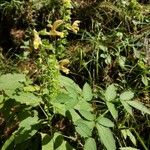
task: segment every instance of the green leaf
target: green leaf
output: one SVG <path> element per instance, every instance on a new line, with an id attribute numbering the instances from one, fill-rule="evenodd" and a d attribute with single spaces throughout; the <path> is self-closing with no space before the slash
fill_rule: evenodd
<path id="1" fill-rule="evenodd" d="M 121 68 L 125 68 L 125 65 L 126 57 L 122 56 L 120 56 L 118 60 L 118 62 Z"/>
<path id="2" fill-rule="evenodd" d="M 52 136 L 49 136 L 51 135 L 41 133 L 42 139 L 42 150 L 54 150 L 54 142 L 52 138 Z"/>
<path id="3" fill-rule="evenodd" d="M 39 126 L 37 125 L 39 124 L 38 117 L 36 116 L 32 117 L 29 117 L 25 119 L 19 124 L 19 128 L 18 129 L 15 133 L 15 143 L 17 144 L 25 141 L 30 138 L 34 135 L 35 135 L 35 134 L 38 130 Z"/>
<path id="4" fill-rule="evenodd" d="M 112 84 L 108 86 L 106 90 L 104 95 L 105 95 L 106 102 L 107 101 L 111 101 L 115 99 L 116 97 L 116 86 L 115 88 L 114 84 Z"/>
<path id="5" fill-rule="evenodd" d="M 146 75 L 142 75 L 142 81 L 145 86 L 148 86 L 148 79 Z"/>
<path id="6" fill-rule="evenodd" d="M 70 109 L 75 107 L 77 105 L 78 101 L 78 99 L 76 99 L 72 98 L 69 94 L 63 93 L 59 93 L 56 99 L 56 102 L 61 103 L 66 105 L 66 109 Z"/>
<path id="7" fill-rule="evenodd" d="M 136 146 L 136 138 L 135 137 L 129 129 L 127 130 L 127 134 L 132 143 Z"/>
<path id="8" fill-rule="evenodd" d="M 40 104 L 41 101 L 42 103 L 42 99 L 36 96 L 32 93 L 27 93 L 21 92 L 23 93 L 19 93 L 19 95 L 15 95 L 10 98 L 17 100 L 16 101 L 21 103 L 22 104 L 31 105 L 32 106 L 36 106 Z"/>
<path id="9" fill-rule="evenodd" d="M 91 86 L 90 88 L 89 84 L 85 83 L 84 87 L 83 88 L 83 94 L 84 100 L 88 101 L 92 100 L 92 96 L 93 97 Z"/>
<path id="10" fill-rule="evenodd" d="M 65 116 L 66 110 L 66 108 L 64 104 L 57 103 L 53 102 L 50 103 L 53 105 L 54 109 L 54 113 L 58 113 L 63 115 L 64 116 Z"/>
<path id="11" fill-rule="evenodd" d="M 73 109 L 70 109 L 69 112 L 71 116 L 72 117 L 68 119 L 72 119 L 73 123 L 74 123 L 81 118 L 77 112 Z"/>
<path id="12" fill-rule="evenodd" d="M 97 150 L 96 143 L 94 139 L 93 138 L 89 138 L 85 141 L 84 150 Z"/>
<path id="13" fill-rule="evenodd" d="M 78 112 L 79 110 L 79 112 L 85 119 L 90 120 L 94 120 L 94 115 L 89 111 L 79 109 Z"/>
<path id="14" fill-rule="evenodd" d="M 4 98 L 3 95 L 0 95 L 0 110 L 2 108 L 4 104 L 3 102 Z"/>
<path id="15" fill-rule="evenodd" d="M 123 92 L 120 96 L 120 100 L 124 101 L 129 100 L 130 100 L 134 97 L 134 93 L 131 91 L 127 91 Z"/>
<path id="16" fill-rule="evenodd" d="M 108 108 L 114 119 L 117 119 L 118 115 L 118 111 L 116 109 L 114 104 L 110 102 L 106 102 Z"/>
<path id="17" fill-rule="evenodd" d="M 114 127 L 114 123 L 109 119 L 104 117 L 99 116 L 97 119 L 97 123 L 99 123 L 99 124 L 104 126 L 107 127 Z"/>
<path id="18" fill-rule="evenodd" d="M 14 140 L 15 138 L 13 133 L 6 141 L 2 147 L 1 150 L 7 150 L 7 149 Z M 12 147 L 12 149 L 13 149 L 13 148 Z"/>
<path id="19" fill-rule="evenodd" d="M 67 141 L 63 141 L 61 145 L 57 148 L 54 150 L 76 150 L 72 148 L 72 147 Z"/>
<path id="20" fill-rule="evenodd" d="M 123 129 L 122 131 L 121 129 L 122 136 L 123 134 L 124 139 L 127 139 L 128 136 L 129 138 L 134 145 L 136 146 L 136 139 L 130 130 L 131 129 Z"/>
<path id="21" fill-rule="evenodd" d="M 84 110 L 89 111 L 93 111 L 92 105 L 91 104 L 87 102 L 82 99 L 80 99 L 78 103 L 74 108 L 78 110 Z"/>
<path id="22" fill-rule="evenodd" d="M 76 130 L 81 136 L 82 137 L 90 137 L 92 135 L 92 131 L 90 129 L 86 124 L 79 120 L 79 122 L 78 120 L 75 124 L 76 126 Z"/>
<path id="23" fill-rule="evenodd" d="M 103 143 L 107 150 L 116 150 L 116 145 L 115 140 L 111 131 L 109 128 L 102 126 L 98 124 L 96 124 L 96 125 L 100 139 L 102 143 Z"/>
<path id="24" fill-rule="evenodd" d="M 149 109 L 143 105 L 144 104 L 138 101 L 127 101 L 129 105 L 130 105 L 135 108 L 141 111 L 150 115 L 150 109 Z"/>
<path id="25" fill-rule="evenodd" d="M 120 150 L 139 150 L 139 149 L 131 147 L 121 147 Z"/>
<path id="26" fill-rule="evenodd" d="M 1 75 L 0 78 L 0 91 L 4 90 L 5 94 L 9 96 L 13 96 L 12 95 L 15 91 L 17 88 L 23 87 L 22 81 L 23 82 L 27 81 L 26 80 L 25 75 L 23 74 L 4 74 L 6 75 Z"/>
<path id="27" fill-rule="evenodd" d="M 77 120 L 78 121 L 74 123 L 76 124 L 77 123 L 81 123 L 86 124 L 91 131 L 92 131 L 95 126 L 95 122 L 93 121 L 88 121 L 81 118 Z"/>
<path id="28" fill-rule="evenodd" d="M 133 116 L 132 107 L 130 107 L 130 105 L 125 101 L 121 101 L 122 104 L 126 111 L 132 116 Z"/>

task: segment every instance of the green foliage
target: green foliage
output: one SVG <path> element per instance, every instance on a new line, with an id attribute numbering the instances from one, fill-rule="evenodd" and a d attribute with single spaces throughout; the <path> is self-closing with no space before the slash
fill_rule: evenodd
<path id="1" fill-rule="evenodd" d="M 0 73 L 0 149 L 5 150 L 14 149 L 25 150 L 29 149 L 56 150 L 73 150 L 77 149 L 92 150 L 97 150 L 101 149 L 114 150 L 118 149 L 123 150 L 150 149 L 150 138 L 144 133 L 148 128 L 150 111 L 149 106 L 150 102 L 149 98 L 150 82 L 149 49 L 147 41 L 149 41 L 149 8 L 140 4 L 135 0 L 103 1 L 93 1 L 63 0 L 59 1 L 47 0 L 10 0 L 10 1 L 0 1 L 0 16 L 1 20 L 0 27 L 0 63 L 2 70 Z M 2 36 L 6 31 L 6 37 Z M 15 70 L 9 68 L 13 66 Z M 6 27 L 2 26 L 6 23 Z M 5 64 L 10 59 L 10 62 Z M 7 60 L 9 54 L 9 59 Z"/>

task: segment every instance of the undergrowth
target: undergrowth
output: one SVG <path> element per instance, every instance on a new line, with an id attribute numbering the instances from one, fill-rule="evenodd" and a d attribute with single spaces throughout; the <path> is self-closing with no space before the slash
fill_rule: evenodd
<path id="1" fill-rule="evenodd" d="M 0 16 L 1 20 L 0 25 L 0 87 L 0 149 L 5 150 L 71 150 L 75 149 L 94 150 L 139 150 L 146 150 L 150 149 L 150 138 L 149 134 L 150 126 L 150 48 L 150 16 L 149 5 L 135 0 L 101 1 L 97 0 L 93 1 L 63 0 L 59 1 L 43 0 L 10 0 L 10 1 L 0 1 Z"/>

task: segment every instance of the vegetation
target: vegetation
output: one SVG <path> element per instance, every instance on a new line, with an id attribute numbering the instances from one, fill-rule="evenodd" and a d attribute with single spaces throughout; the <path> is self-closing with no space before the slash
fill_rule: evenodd
<path id="1" fill-rule="evenodd" d="M 0 0 L 0 16 L 1 20 L 0 25 L 0 150 L 90 150 L 150 150 L 150 44 L 150 6 L 147 1 L 127 0 L 85 0 L 83 1 L 76 0 Z"/>

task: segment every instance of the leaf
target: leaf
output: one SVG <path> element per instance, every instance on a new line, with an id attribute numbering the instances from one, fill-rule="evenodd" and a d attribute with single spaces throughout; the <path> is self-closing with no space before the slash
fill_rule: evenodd
<path id="1" fill-rule="evenodd" d="M 4 96 L 2 95 L 0 95 L 0 104 L 3 103 Z"/>
<path id="2" fill-rule="evenodd" d="M 94 120 L 94 115 L 89 111 L 84 110 L 80 109 L 78 110 L 79 112 L 85 119 L 90 120 Z"/>
<path id="3" fill-rule="evenodd" d="M 76 127 L 75 127 L 77 132 L 82 136 L 80 137 L 90 137 L 92 135 L 92 131 L 90 129 L 86 124 L 79 120 L 80 121 L 75 122 Z"/>
<path id="4" fill-rule="evenodd" d="M 142 75 L 142 81 L 145 86 L 148 86 L 148 79 L 146 75 Z"/>
<path id="5" fill-rule="evenodd" d="M 107 150 L 116 150 L 116 145 L 115 140 L 111 131 L 109 128 L 102 126 L 98 124 L 96 124 L 96 125 L 100 139 L 102 143 L 103 143 Z"/>
<path id="6" fill-rule="evenodd" d="M 53 104 L 54 109 L 54 113 L 58 113 L 63 115 L 64 116 L 65 116 L 66 110 L 66 108 L 64 104 L 57 103 L 55 102 L 51 102 L 52 106 Z"/>
<path id="7" fill-rule="evenodd" d="M 15 94 L 15 90 L 18 88 L 24 87 L 23 86 L 22 82 L 26 82 L 26 79 L 24 74 L 4 74 L 6 75 L 1 75 L 0 78 L 0 91 L 4 90 L 5 94 L 11 97 L 14 92 Z"/>
<path id="8" fill-rule="evenodd" d="M 115 88 L 114 84 L 112 84 L 108 86 L 106 90 L 104 95 L 106 100 L 107 101 L 111 101 L 115 99 L 116 97 L 116 86 Z"/>
<path id="9" fill-rule="evenodd" d="M 123 134 L 124 139 L 127 139 L 127 135 L 128 136 L 132 143 L 136 146 L 136 139 L 130 130 L 131 129 L 123 129 L 122 131 L 121 129 L 122 136 Z"/>
<path id="10" fill-rule="evenodd" d="M 29 85 L 23 88 L 25 92 L 30 92 L 39 91 L 40 89 L 40 87 L 38 86 Z"/>
<path id="11" fill-rule="evenodd" d="M 7 150 L 10 145 L 14 140 L 15 138 L 13 133 L 5 142 L 1 149 L 2 150 Z M 13 149 L 13 148 L 12 147 L 12 149 Z"/>
<path id="12" fill-rule="evenodd" d="M 26 93 L 22 92 L 18 95 L 15 95 L 10 98 L 17 100 L 15 101 L 22 103 L 20 104 L 32 105 L 30 106 L 35 106 L 39 105 L 42 101 L 42 99 L 36 96 L 32 93 Z"/>
<path id="13" fill-rule="evenodd" d="M 41 44 L 42 46 L 42 42 L 40 36 L 39 38 L 39 34 L 34 28 L 33 33 L 34 34 L 33 45 L 34 49 L 38 49 Z"/>
<path id="14" fill-rule="evenodd" d="M 120 56 L 118 60 L 118 62 L 121 68 L 125 68 L 125 65 L 126 57 L 122 56 Z"/>
<path id="15" fill-rule="evenodd" d="M 54 142 L 52 138 L 52 136 L 49 136 L 51 135 L 41 133 L 42 139 L 42 150 L 54 150 Z"/>
<path id="16" fill-rule="evenodd" d="M 70 120 L 71 118 L 73 122 L 74 123 L 81 118 L 77 112 L 73 109 L 69 110 L 71 116 Z"/>
<path id="17" fill-rule="evenodd" d="M 136 138 L 135 137 L 129 129 L 127 129 L 127 134 L 132 143 L 136 146 Z"/>
<path id="18" fill-rule="evenodd" d="M 68 94 L 69 94 L 69 96 L 73 99 L 78 100 L 78 98 L 81 94 L 82 90 L 80 88 L 74 81 L 69 78 L 64 76 L 60 76 L 59 80 L 61 88 L 62 88 L 62 91 Z"/>
<path id="19" fill-rule="evenodd" d="M 67 141 L 63 141 L 61 145 L 57 148 L 54 150 L 76 150 L 72 148 L 72 147 Z"/>
<path id="20" fill-rule="evenodd" d="M 97 150 L 96 143 L 94 139 L 93 138 L 89 138 L 85 141 L 84 150 Z"/>
<path id="21" fill-rule="evenodd" d="M 117 119 L 118 115 L 118 111 L 116 109 L 114 104 L 109 102 L 106 102 L 108 108 L 114 119 Z"/>
<path id="22" fill-rule="evenodd" d="M 130 107 L 130 105 L 125 101 L 121 101 L 122 104 L 126 111 L 132 116 L 133 116 L 132 107 Z"/>
<path id="23" fill-rule="evenodd" d="M 93 111 L 92 105 L 89 103 L 81 99 L 82 100 L 79 100 L 78 104 L 74 107 L 75 109 L 80 110 Z"/>
<path id="24" fill-rule="evenodd" d="M 99 116 L 97 119 L 97 123 L 99 123 L 99 124 L 104 126 L 107 127 L 114 127 L 114 123 L 109 119 L 104 117 Z"/>
<path id="25" fill-rule="evenodd" d="M 124 101 L 129 100 L 130 100 L 134 97 L 134 93 L 131 91 L 127 91 L 123 92 L 120 96 L 120 100 Z"/>
<path id="26" fill-rule="evenodd" d="M 150 109 L 149 109 L 143 105 L 144 104 L 138 101 L 127 101 L 128 104 L 137 109 L 141 111 L 150 115 Z"/>
<path id="27" fill-rule="evenodd" d="M 0 110 L 2 108 L 4 104 L 3 102 L 4 98 L 3 95 L 0 95 Z"/>
<path id="28" fill-rule="evenodd" d="M 38 130 L 39 126 L 37 125 L 39 124 L 38 117 L 36 116 L 32 117 L 29 117 L 25 119 L 22 121 L 21 122 L 19 125 L 19 127 L 17 131 L 15 133 L 15 142 L 16 144 L 21 143 L 32 137 L 34 135 L 35 135 Z"/>
<path id="29" fill-rule="evenodd" d="M 120 150 L 139 150 L 139 149 L 131 147 L 121 147 Z"/>
<path id="30" fill-rule="evenodd" d="M 89 101 L 91 101 L 93 96 L 91 86 L 90 88 L 89 84 L 85 83 L 83 89 L 83 94 L 84 100 Z"/>

